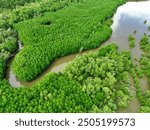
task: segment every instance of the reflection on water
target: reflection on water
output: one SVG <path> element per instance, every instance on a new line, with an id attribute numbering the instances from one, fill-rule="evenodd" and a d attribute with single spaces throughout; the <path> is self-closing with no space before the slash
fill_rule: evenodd
<path id="1" fill-rule="evenodd" d="M 129 2 L 122 6 L 118 8 L 117 12 L 114 17 L 115 22 L 114 23 L 112 26 L 113 30 L 113 34 L 109 42 L 117 42 L 117 43 L 119 46 L 120 50 L 129 50 L 128 38 L 129 34 L 133 34 L 134 31 L 138 32 L 134 34 L 134 36 L 136 40 L 136 47 L 132 49 L 132 56 L 135 57 L 139 58 L 141 54 L 139 47 L 139 43 L 138 45 L 140 39 L 144 33 L 148 33 L 149 34 L 148 30 L 148 26 L 150 26 L 150 1 L 146 1 L 148 2 Z M 146 19 L 147 21 L 147 23 L 145 25 L 144 22 Z"/>
<path id="2" fill-rule="evenodd" d="M 148 26 L 150 26 L 150 1 L 146 1 L 148 2 L 129 2 L 118 8 L 116 13 L 113 18 L 114 22 L 112 26 L 113 31 L 112 35 L 109 40 L 108 40 L 99 47 L 115 42 L 119 46 L 119 50 L 131 50 L 133 60 L 135 58 L 140 58 L 141 52 L 139 48 L 139 42 L 144 33 L 146 33 L 149 35 L 150 35 L 150 31 L 148 31 Z M 31 82 L 24 82 L 16 79 L 15 75 L 12 73 L 11 68 L 12 67 L 8 67 L 7 74 L 7 78 L 12 86 L 17 87 L 22 85 L 25 86 L 31 86 L 37 82 L 39 80 L 47 73 L 51 71 L 52 72 L 56 72 L 62 71 L 66 64 L 68 62 L 72 60 L 77 56 L 75 55 L 81 55 L 84 53 L 86 53 L 90 51 L 86 51 L 82 53 L 78 53 L 67 56 L 64 57 L 59 59 L 53 63 L 52 64 L 46 71 L 35 80 Z M 137 99 L 134 99 L 130 104 L 128 109 L 126 110 L 121 110 L 118 112 L 137 112 L 137 111 L 140 106 Z M 136 46 L 132 50 L 129 48 L 128 37 L 131 34 L 133 34 L 136 40 Z M 142 86 L 142 88 L 141 88 L 143 93 L 150 88 L 147 87 L 149 87 L 145 76 L 144 78 L 140 80 L 140 82 Z M 133 83 L 131 83 L 131 89 L 133 89 Z M 92 51 L 97 51 L 98 47 L 97 49 L 89 50 Z M 10 63 L 9 65 L 11 65 L 11 60 Z M 145 24 L 144 22 L 145 20 Z"/>

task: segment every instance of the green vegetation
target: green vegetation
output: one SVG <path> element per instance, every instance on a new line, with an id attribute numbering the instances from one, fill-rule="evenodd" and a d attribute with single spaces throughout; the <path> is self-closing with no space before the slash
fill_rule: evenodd
<path id="1" fill-rule="evenodd" d="M 132 33 L 136 34 L 137 32 L 137 30 L 133 30 L 135 31 Z"/>
<path id="2" fill-rule="evenodd" d="M 35 18 L 31 20 L 25 21 L 15 25 L 15 27 L 18 31 L 20 40 L 24 43 L 24 47 L 15 58 L 13 64 L 13 70 L 16 76 L 20 79 L 28 81 L 35 79 L 41 73 L 56 59 L 63 56 L 68 55 L 72 53 L 79 52 L 80 49 L 83 48 L 82 50 L 86 50 L 97 47 L 110 36 L 112 31 L 109 25 L 107 19 L 111 18 L 116 8 L 119 4 L 123 3 L 123 0 L 116 0 L 115 2 L 111 0 L 103 0 L 99 1 L 95 0 L 91 1 L 91 0 L 83 1 L 83 3 L 73 4 L 69 6 L 54 13 L 46 13 L 43 17 Z"/>
<path id="3" fill-rule="evenodd" d="M 143 53 L 141 56 L 139 64 L 138 65 L 138 60 L 136 57 L 136 63 L 137 61 L 136 65 L 133 65 L 133 67 L 130 71 L 131 77 L 133 78 L 135 89 L 136 87 L 136 98 L 137 96 L 139 103 L 140 101 L 141 106 L 139 110 L 139 112 L 150 112 L 150 91 L 145 91 L 143 95 L 143 93 L 141 89 L 140 78 L 143 78 L 144 75 L 147 76 L 149 84 L 150 84 L 150 46 L 149 37 L 148 35 L 144 33 L 144 35 L 141 39 L 139 45 L 140 43 L 140 48 Z M 130 47 L 134 47 L 135 45 L 135 38 L 131 35 L 130 34 L 128 38 L 130 45 Z M 148 21 L 144 21 L 145 25 L 147 22 Z"/>
<path id="4" fill-rule="evenodd" d="M 145 112 L 150 113 L 150 91 L 148 91 L 144 94 L 143 99 L 143 101 L 141 105 L 140 112 L 144 112 L 145 114 Z"/>
<path id="5" fill-rule="evenodd" d="M 10 7 L 9 2 L 1 8 L 13 8 L 18 7 L 10 11 L 9 9 L 4 11 L 0 14 L 0 79 L 0 112 L 115 112 L 120 108 L 126 108 L 132 96 L 131 90 L 129 89 L 130 83 L 130 78 L 128 72 L 131 67 L 131 55 L 127 52 L 123 52 L 119 53 L 115 44 L 110 45 L 101 49 L 96 53 L 92 53 L 78 57 L 67 66 L 63 73 L 58 74 L 50 73 L 47 75 L 39 82 L 30 88 L 24 87 L 18 88 L 14 88 L 4 79 L 6 66 L 6 62 L 9 58 L 17 49 L 18 35 L 14 28 L 18 31 L 20 39 L 24 46 L 24 48 L 17 55 L 13 64 L 13 69 L 16 73 L 18 77 L 24 80 L 31 80 L 35 78 L 56 59 L 65 55 L 94 48 L 98 46 L 110 36 L 112 32 L 110 26 L 112 23 L 111 17 L 118 6 L 124 2 L 124 0 L 106 0 L 99 1 L 81 0 L 47 0 L 24 5 L 26 6 L 17 6 L 22 5 L 27 1 L 20 1 L 24 3 L 21 3 L 14 2 Z"/>
<path id="6" fill-rule="evenodd" d="M 140 60 L 140 63 L 143 71 L 146 75 L 146 76 L 150 78 L 150 55 L 143 55 Z"/>
<path id="7" fill-rule="evenodd" d="M 147 22 L 147 20 L 145 20 L 144 23 L 145 25 Z"/>
<path id="8" fill-rule="evenodd" d="M 89 96 L 84 93 L 81 89 L 81 88 L 76 82 L 72 81 L 68 81 L 65 77 L 50 73 L 50 74 L 46 76 L 43 80 L 38 83 L 38 85 L 34 86 L 31 88 L 27 88 L 25 87 L 17 89 L 12 88 L 6 81 L 0 82 L 0 100 L 2 101 L 0 105 L 0 112 L 86 112 L 91 108 L 92 102 Z"/>
<path id="9" fill-rule="evenodd" d="M 140 41 L 140 47 L 143 51 L 144 53 L 141 57 L 140 61 L 141 67 L 146 76 L 149 78 L 149 83 L 150 81 L 150 44 L 149 39 L 147 35 L 144 35 Z"/>
<path id="10" fill-rule="evenodd" d="M 5 73 L 5 68 L 6 64 L 4 59 L 0 57 L 0 82 L 2 78 L 3 80 Z"/>
<path id="11" fill-rule="evenodd" d="M 58 1 L 54 0 L 42 0 L 42 1 L 29 4 L 28 4 L 24 6 L 17 7 L 17 8 L 10 11 L 9 10 L 5 11 L 3 11 L 0 15 L 0 19 L 1 19 L 0 23 L 1 23 L 0 25 L 10 26 L 12 27 L 14 23 L 16 23 L 26 20 L 34 18 L 39 16 L 43 16 L 45 14 L 43 13 L 50 12 L 55 12 L 61 9 L 62 9 L 67 6 L 71 5 L 71 4 L 80 2 L 80 0 L 79 1 L 75 0 L 56 0 Z"/>
<path id="12" fill-rule="evenodd" d="M 150 52 L 150 45 L 148 35 L 144 35 L 140 41 L 140 48 L 145 52 Z"/>
<path id="13" fill-rule="evenodd" d="M 136 62 L 136 65 L 132 62 L 130 52 L 118 52 L 118 47 L 115 43 L 104 47 L 95 53 L 91 53 L 77 57 L 67 65 L 63 72 L 58 74 L 54 73 L 50 73 L 48 74 L 30 88 L 23 86 L 19 88 L 14 88 L 5 80 L 6 64 L 10 57 L 15 54 L 20 40 L 24 46 L 22 50 L 15 56 L 15 60 L 13 62 L 13 70 L 18 78 L 26 81 L 30 81 L 34 79 L 39 75 L 55 60 L 60 57 L 74 53 L 98 47 L 103 42 L 109 38 L 112 32 L 110 27 L 113 21 L 111 19 L 117 7 L 125 1 L 125 0 L 61 0 L 1 0 L 0 3 L 0 112 L 117 112 L 117 110 L 127 108 L 132 98 L 132 92 L 130 89 L 131 83 L 130 79 L 133 79 L 137 98 L 141 105 L 139 112 L 150 112 L 150 91 L 142 92 L 140 81 L 145 75 L 147 77 L 150 85 L 150 44 L 148 35 L 145 34 L 140 41 L 140 47 L 143 52 L 140 60 L 140 64 L 138 64 L 138 58 L 135 58 Z M 133 35 L 129 35 L 128 39 L 130 48 L 135 47 L 135 39 Z M 145 19 L 144 24 L 148 23 Z M 137 34 L 136 30 L 132 33 Z"/>
<path id="14" fill-rule="evenodd" d="M 134 69 L 138 77 L 139 78 L 143 78 L 143 73 L 141 69 L 141 68 L 136 65 L 135 67 L 134 65 Z"/>
<path id="15" fill-rule="evenodd" d="M 17 48 L 17 42 L 16 35 L 15 31 L 10 28 L 6 29 L 8 30 L 2 29 L 1 28 L 0 37 L 0 52 L 3 50 L 5 50 L 11 53 L 15 51 Z"/>
<path id="16" fill-rule="evenodd" d="M 0 10 L 5 9 L 12 9 L 19 5 L 23 6 L 25 3 L 35 2 L 36 1 L 40 1 L 38 0 L 0 0 Z"/>
<path id="17" fill-rule="evenodd" d="M 47 75 L 40 81 L 35 85 L 29 88 L 25 87 L 17 88 L 18 89 L 13 88 L 4 80 L 0 82 L 0 112 L 116 112 L 120 108 L 126 108 L 132 96 L 131 90 L 129 89 L 130 83 L 130 78 L 128 72 L 131 67 L 131 57 L 129 52 L 123 52 L 119 53 L 117 50 L 118 47 L 114 44 L 101 48 L 97 53 L 91 53 L 81 56 L 77 57 L 74 61 L 70 62 L 66 68 L 63 73 L 59 74 L 50 73 Z"/>
<path id="18" fill-rule="evenodd" d="M 150 44 L 149 39 L 147 35 L 144 35 L 140 41 L 140 47 L 143 51 L 144 52 L 141 57 L 140 62 L 140 63 L 142 70 L 147 77 L 148 79 L 149 85 L 150 83 Z M 142 99 L 141 105 L 140 112 L 150 112 L 150 91 L 146 91 L 143 96 L 143 101 Z"/>
<path id="19" fill-rule="evenodd" d="M 150 25 L 148 28 L 148 31 L 150 31 Z"/>
<path id="20" fill-rule="evenodd" d="M 0 70 L 3 72 L 0 72 L 0 74 L 3 74 L 0 77 L 3 77 L 4 79 L 4 71 L 6 67 L 7 66 L 2 64 L 5 63 L 6 63 L 9 58 L 13 55 L 14 55 L 13 53 L 17 50 L 18 46 L 18 37 L 17 32 L 13 29 L 13 25 L 16 23 L 29 19 L 36 17 L 41 16 L 46 12 L 55 12 L 63 8 L 72 4 L 73 3 L 77 3 L 80 1 L 72 0 L 57 0 L 59 1 L 51 0 L 43 0 L 45 1 L 36 2 L 31 4 L 27 4 L 24 6 L 20 6 L 15 9 L 11 10 L 5 10 L 0 13 L 0 61 L 1 59 L 0 66 Z M 5 62 L 2 62 L 3 61 Z"/>
<path id="21" fill-rule="evenodd" d="M 129 35 L 128 39 L 129 43 L 129 45 L 131 48 L 135 47 L 135 37 L 134 39 L 133 35 Z"/>
<path id="22" fill-rule="evenodd" d="M 131 98 L 129 87 L 130 85 L 130 78 L 128 72 L 131 67 L 131 58 L 129 53 L 127 52 L 118 53 L 116 50 L 117 50 L 117 46 L 114 44 L 108 46 L 101 49 L 96 53 L 94 54 L 90 53 L 87 55 L 79 56 L 67 66 L 64 72 L 64 73 L 70 80 L 74 80 L 78 82 L 83 87 L 82 90 L 94 98 L 101 92 L 101 93 L 104 97 L 103 98 L 103 104 L 101 104 L 100 108 L 103 108 L 100 112 L 104 109 L 103 107 L 111 108 L 109 104 L 113 104 L 118 108 L 123 107 L 123 108 L 127 107 L 129 99 Z M 114 107 L 110 109 L 116 111 L 116 109 L 113 109 Z M 129 97 L 127 96 L 128 94 L 126 93 L 129 93 Z"/>
<path id="23" fill-rule="evenodd" d="M 139 79 L 135 70 L 135 68 L 134 68 L 132 69 L 131 69 L 130 73 L 132 77 L 134 82 L 134 86 L 136 90 L 136 97 L 137 97 L 139 102 L 141 103 L 143 100 L 142 94 L 141 87 Z"/>

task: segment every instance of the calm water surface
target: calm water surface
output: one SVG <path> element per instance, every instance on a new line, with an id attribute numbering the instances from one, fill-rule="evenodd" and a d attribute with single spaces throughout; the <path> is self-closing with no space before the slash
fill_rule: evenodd
<path id="1" fill-rule="evenodd" d="M 118 8 L 116 13 L 113 18 L 114 22 L 112 26 L 111 27 L 113 30 L 112 36 L 106 42 L 102 44 L 99 48 L 90 50 L 90 51 L 95 52 L 96 51 L 101 47 L 115 42 L 119 47 L 119 51 L 126 50 L 131 50 L 133 60 L 135 58 L 136 58 L 140 59 L 141 53 L 142 53 L 139 48 L 139 42 L 144 33 L 150 35 L 150 33 L 148 30 L 148 26 L 150 26 L 150 1 L 145 1 L 147 2 L 129 2 L 123 5 Z M 74 59 L 77 55 L 81 55 L 90 52 L 86 51 L 82 53 L 78 53 L 63 57 L 59 59 L 52 63 L 50 67 L 42 74 L 35 80 L 31 82 L 25 82 L 18 80 L 11 70 L 11 64 L 13 59 L 9 62 L 9 66 L 7 72 L 7 80 L 8 78 L 10 84 L 15 87 L 24 86 L 31 86 L 34 84 L 43 77 L 46 73 L 51 72 L 55 72 L 57 73 L 63 70 L 66 64 L 70 61 Z M 120 110 L 117 112 L 137 112 L 137 111 L 140 106 L 140 105 L 137 99 L 135 97 L 135 99 L 131 101 L 129 106 L 128 109 L 124 110 Z M 136 46 L 132 50 L 129 48 L 128 37 L 132 33 L 136 39 Z M 142 88 L 141 88 L 143 93 L 150 88 L 147 82 L 146 77 L 142 78 L 144 79 L 140 79 L 140 82 L 142 86 Z M 134 90 L 133 83 L 131 83 L 131 89 Z M 145 19 L 147 21 L 145 25 L 144 23 Z"/>

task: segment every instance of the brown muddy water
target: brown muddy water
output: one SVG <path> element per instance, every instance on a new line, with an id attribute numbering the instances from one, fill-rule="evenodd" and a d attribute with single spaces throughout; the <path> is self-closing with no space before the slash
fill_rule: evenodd
<path id="1" fill-rule="evenodd" d="M 51 72 L 55 72 L 57 73 L 63 71 L 64 68 L 67 63 L 72 60 L 78 55 L 81 55 L 89 52 L 93 52 L 97 51 L 100 47 L 113 43 L 116 43 L 119 47 L 119 51 L 126 50 L 131 51 L 132 55 L 132 59 L 134 60 L 134 58 L 140 59 L 141 53 L 142 53 L 139 48 L 139 42 L 144 33 L 150 35 L 150 31 L 148 31 L 148 26 L 150 26 L 150 1 L 145 1 L 141 2 L 128 2 L 118 8 L 116 13 L 113 18 L 114 23 L 113 23 L 111 27 L 113 31 L 112 36 L 98 48 L 87 51 L 66 56 L 59 59 L 52 63 L 50 67 L 42 74 L 35 80 L 31 82 L 26 82 L 18 80 L 11 70 L 11 64 L 13 60 L 13 58 L 10 60 L 8 69 L 7 70 L 7 74 L 6 78 L 8 79 L 10 84 L 15 87 L 24 86 L 31 86 L 41 79 L 46 73 Z M 117 112 L 137 112 L 137 111 L 140 106 L 140 105 L 137 99 L 135 97 L 130 103 L 129 107 L 125 110 L 120 110 Z M 136 40 L 136 45 L 132 50 L 129 48 L 128 37 L 132 33 Z M 144 79 L 140 79 L 140 82 L 142 86 L 142 88 L 141 88 L 143 93 L 147 90 L 149 90 L 149 86 L 147 82 L 146 77 L 142 78 Z M 131 88 L 134 92 L 134 85 L 135 84 L 131 83 Z M 145 19 L 148 22 L 144 23 Z"/>

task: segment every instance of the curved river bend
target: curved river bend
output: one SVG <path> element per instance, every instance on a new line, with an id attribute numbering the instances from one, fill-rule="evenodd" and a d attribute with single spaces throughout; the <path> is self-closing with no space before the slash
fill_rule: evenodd
<path id="1" fill-rule="evenodd" d="M 115 42 L 119 46 L 119 50 L 129 50 L 131 51 L 133 60 L 135 58 L 136 58 L 140 59 L 141 53 L 140 49 L 139 48 L 139 42 L 144 33 L 150 35 L 150 31 L 148 31 L 148 27 L 150 26 L 150 1 L 147 1 L 143 2 L 128 2 L 118 8 L 116 13 L 113 18 L 114 23 L 113 23 L 111 27 L 113 31 L 112 36 L 98 48 L 90 50 L 90 51 L 95 52 L 96 51 L 101 47 L 109 44 Z M 31 86 L 41 79 L 46 73 L 50 72 L 54 72 L 59 73 L 57 72 L 63 71 L 63 69 L 68 62 L 74 59 L 77 55 L 81 55 L 89 52 L 89 51 L 85 51 L 85 52 L 73 54 L 68 56 L 63 57 L 57 60 L 51 64 L 51 66 L 36 79 L 31 82 L 25 82 L 18 79 L 16 77 L 13 73 L 11 69 L 11 64 L 13 60 L 13 58 L 9 61 L 9 65 L 7 70 L 7 74 L 6 78 L 8 79 L 10 84 L 15 87 L 24 86 Z M 128 109 L 124 110 L 119 110 L 119 112 L 137 112 L 137 111 L 140 106 L 140 105 L 137 99 L 133 99 L 130 104 Z M 128 40 L 128 35 L 133 34 L 136 40 L 136 46 L 131 50 L 130 50 Z M 145 76 L 144 78 L 140 80 L 142 88 L 141 88 L 143 92 L 150 89 Z M 135 91 L 135 89 L 132 82 L 131 89 Z M 146 19 L 147 23 L 145 25 L 144 22 Z"/>

